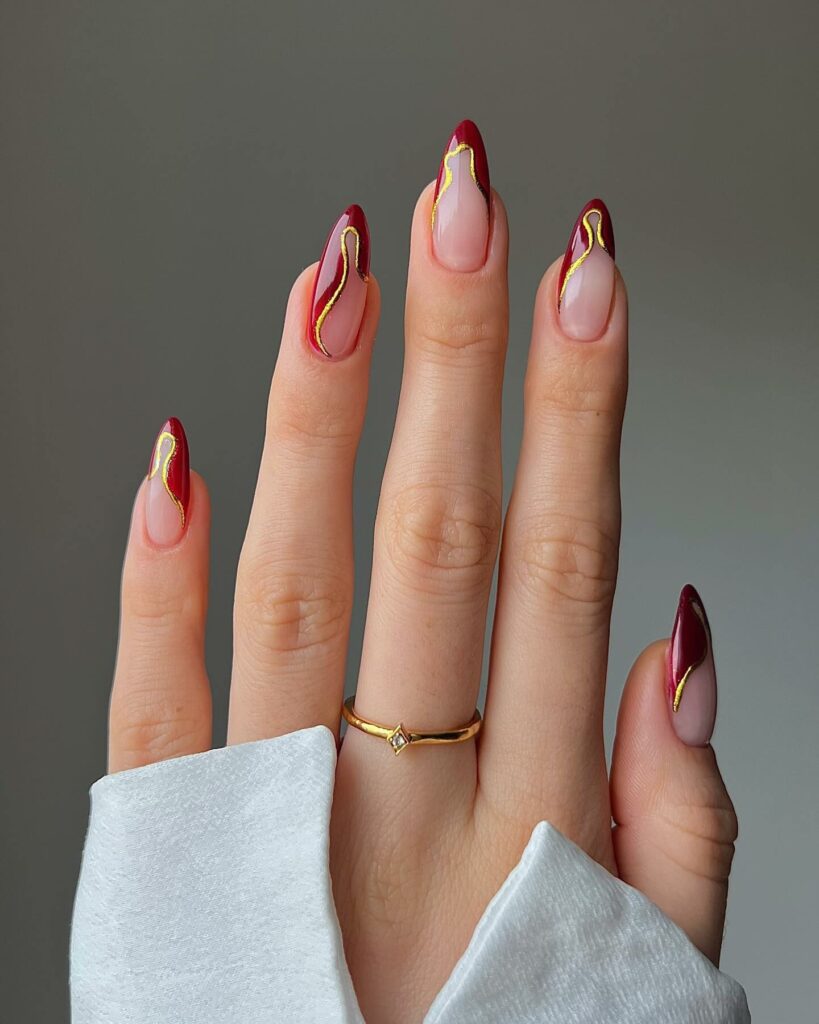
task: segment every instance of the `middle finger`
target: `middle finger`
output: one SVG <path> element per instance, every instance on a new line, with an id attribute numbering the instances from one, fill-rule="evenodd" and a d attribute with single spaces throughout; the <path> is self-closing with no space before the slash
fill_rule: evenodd
<path id="1" fill-rule="evenodd" d="M 454 133 L 444 157 L 437 185 L 426 188 L 416 208 L 412 233 L 406 312 L 406 359 L 397 421 L 383 483 L 377 518 L 372 580 L 355 710 L 363 717 L 411 729 L 441 730 L 461 725 L 472 717 L 478 693 L 487 607 L 501 524 L 500 409 L 508 314 L 506 217 L 499 199 L 490 191 L 484 147 L 476 127 L 465 121 Z M 372 744 L 373 739 L 351 729 L 347 741 Z"/>

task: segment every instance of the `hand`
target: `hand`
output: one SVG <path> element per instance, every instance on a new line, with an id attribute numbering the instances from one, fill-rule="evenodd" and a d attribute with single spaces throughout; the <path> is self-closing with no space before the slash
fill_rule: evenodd
<path id="1" fill-rule="evenodd" d="M 607 211 L 598 200 L 582 211 L 567 254 L 546 271 L 536 297 L 525 393 L 525 426 L 513 494 L 505 519 L 485 721 L 478 738 L 443 746 L 409 746 L 397 758 L 386 742 L 351 727 L 340 746 L 331 833 L 331 875 L 348 964 L 367 1021 L 419 1021 L 462 953 L 484 908 L 518 860 L 536 822 L 547 819 L 600 863 L 654 900 L 715 963 L 719 954 L 736 819 L 709 745 L 717 695 L 709 627 L 696 591 L 684 589 L 670 651 L 665 639 L 647 648 L 633 668 L 622 700 L 611 777 L 607 776 L 602 727 L 610 617 L 617 568 L 620 519 L 618 453 L 627 382 L 627 303 Z M 501 394 L 507 334 L 507 218 L 499 196 L 490 190 L 481 137 L 467 121 L 453 135 L 437 185 L 424 189 L 413 220 L 406 312 L 406 358 L 399 409 L 379 504 L 368 610 L 355 707 L 368 720 L 422 730 L 446 730 L 470 721 L 478 695 L 490 585 L 501 534 Z M 333 228 L 320 268 L 310 267 L 293 284 L 269 400 L 265 441 L 254 503 L 237 574 L 228 743 L 242 743 L 322 723 L 338 734 L 353 595 L 352 479 L 367 396 L 369 366 L 379 309 L 378 283 L 368 275 L 369 243 L 363 213 L 352 207 Z M 208 749 L 212 742 L 210 697 L 203 647 L 208 573 L 209 509 L 205 483 L 187 470 L 187 447 L 178 421 L 170 421 L 155 447 L 151 471 L 136 499 L 123 578 L 121 636 L 111 705 L 110 771 Z"/>

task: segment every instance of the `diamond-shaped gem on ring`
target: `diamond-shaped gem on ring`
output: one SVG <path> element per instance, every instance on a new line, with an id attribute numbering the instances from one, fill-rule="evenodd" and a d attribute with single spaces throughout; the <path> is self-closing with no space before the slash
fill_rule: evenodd
<path id="1" fill-rule="evenodd" d="M 410 744 L 410 738 L 403 726 L 400 722 L 388 736 L 387 741 L 397 756 L 404 748 Z"/>

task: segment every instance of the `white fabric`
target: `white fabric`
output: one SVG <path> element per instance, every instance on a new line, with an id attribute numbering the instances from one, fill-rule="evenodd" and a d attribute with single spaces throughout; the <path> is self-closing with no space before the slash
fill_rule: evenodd
<path id="1" fill-rule="evenodd" d="M 336 751 L 331 731 L 321 726 L 271 740 L 217 750 L 107 777 L 93 785 L 91 818 L 77 894 L 71 946 L 72 1021 L 76 1024 L 288 1024 L 362 1021 L 344 957 L 328 871 L 328 834 Z M 741 1024 L 750 1020 L 742 988 L 711 965 L 652 903 L 605 871 L 547 823 L 538 824 L 519 863 L 486 910 L 465 953 L 428 1012 L 425 1024 L 552 1024 L 674 1024 Z"/>

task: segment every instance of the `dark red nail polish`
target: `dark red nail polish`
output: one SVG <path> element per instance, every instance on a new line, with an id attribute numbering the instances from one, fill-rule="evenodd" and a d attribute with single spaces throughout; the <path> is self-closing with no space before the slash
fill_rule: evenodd
<path id="1" fill-rule="evenodd" d="M 667 694 L 675 731 L 687 745 L 706 745 L 711 738 L 716 714 L 716 680 L 709 622 L 701 598 L 694 587 L 688 584 L 681 591 L 670 643 L 667 688 Z"/>
<path id="2" fill-rule="evenodd" d="M 338 359 L 350 354 L 355 347 L 365 306 L 370 263 L 370 240 L 368 226 L 363 210 L 356 204 L 347 208 L 331 230 L 324 248 L 315 279 L 311 304 L 309 333 L 312 346 L 326 357 Z"/>

